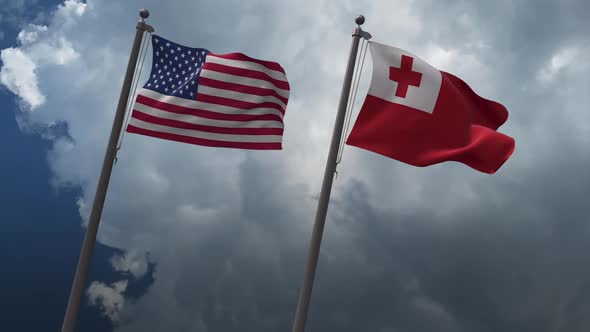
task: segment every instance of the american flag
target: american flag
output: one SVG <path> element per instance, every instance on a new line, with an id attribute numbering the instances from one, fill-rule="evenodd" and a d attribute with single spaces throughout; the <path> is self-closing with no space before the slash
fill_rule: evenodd
<path id="1" fill-rule="evenodd" d="M 289 84 L 284 70 L 278 63 L 255 59 L 240 53 L 222 54 L 215 54 L 205 49 L 186 47 L 156 35 L 152 37 L 153 58 L 150 76 L 143 88 L 139 90 L 127 128 L 127 132 L 204 146 L 264 150 L 282 150 L 283 121 L 290 90 Z"/>

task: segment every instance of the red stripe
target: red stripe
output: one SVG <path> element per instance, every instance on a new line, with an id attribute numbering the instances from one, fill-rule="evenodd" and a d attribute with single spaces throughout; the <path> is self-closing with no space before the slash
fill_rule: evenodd
<path id="1" fill-rule="evenodd" d="M 214 147 L 219 147 L 243 149 L 258 150 L 282 150 L 282 143 L 278 142 L 274 143 L 263 143 L 241 142 L 231 142 L 211 140 L 191 137 L 154 131 L 133 126 L 133 125 L 128 124 L 126 132 L 138 134 L 174 141 L 182 142 L 190 144 Z"/>
<path id="2" fill-rule="evenodd" d="M 275 109 L 279 111 L 284 115 L 285 111 L 282 106 L 275 103 L 270 102 L 254 103 L 227 98 L 198 93 L 197 96 L 197 101 L 226 106 L 243 109 L 268 108 Z"/>
<path id="3" fill-rule="evenodd" d="M 288 102 L 288 99 L 280 95 L 274 90 L 270 89 L 260 88 L 240 84 L 217 80 L 209 78 L 204 77 L 200 77 L 198 82 L 200 86 L 201 85 L 221 89 L 234 91 L 253 95 L 262 96 L 272 96 L 282 101 L 286 106 Z"/>
<path id="4" fill-rule="evenodd" d="M 192 130 L 204 132 L 224 134 L 243 135 L 283 135 L 283 128 L 229 128 L 209 126 L 202 125 L 169 119 L 161 118 L 144 113 L 137 110 L 133 110 L 132 117 L 139 120 L 150 123 L 160 125 L 176 128 Z"/>
<path id="5" fill-rule="evenodd" d="M 261 60 L 252 58 L 244 54 L 240 53 L 220 54 L 208 53 L 207 56 L 213 56 L 221 58 L 242 61 L 247 61 L 259 64 L 269 69 L 280 72 L 286 75 L 284 70 L 281 65 L 275 62 Z"/>
<path id="6" fill-rule="evenodd" d="M 285 81 L 275 79 L 268 75 L 262 72 L 241 68 L 235 67 L 214 63 L 209 62 L 205 62 L 202 69 L 207 70 L 238 76 L 257 79 L 266 81 L 270 82 L 277 87 L 284 90 L 290 90 L 289 83 Z"/>
<path id="7" fill-rule="evenodd" d="M 184 107 L 155 100 L 139 94 L 136 100 L 139 103 L 164 111 L 180 114 L 185 114 L 209 119 L 233 121 L 277 121 L 283 123 L 282 118 L 275 114 L 264 114 L 260 115 L 246 114 L 229 114 L 221 113 L 198 109 Z"/>

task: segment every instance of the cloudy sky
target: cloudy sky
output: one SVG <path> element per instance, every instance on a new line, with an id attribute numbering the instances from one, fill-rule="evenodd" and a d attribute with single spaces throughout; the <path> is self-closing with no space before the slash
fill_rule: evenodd
<path id="1" fill-rule="evenodd" d="M 590 48 L 590 2 L 582 0 L 552 1 L 369 0 L 233 1 L 64 1 L 0 1 L 1 87 L 3 146 L 10 160 L 0 166 L 3 175 L 1 243 L 10 272 L 0 289 L 11 296 L 1 305 L 11 309 L 11 317 L 30 317 L 31 312 L 46 312 L 47 321 L 59 328 L 97 181 L 140 8 L 149 8 L 156 33 L 186 46 L 206 48 L 216 53 L 237 52 L 282 63 L 291 86 L 282 151 L 244 151 L 201 147 L 126 134 L 111 180 L 90 277 L 81 325 L 103 331 L 289 331 L 293 318 L 356 14 L 366 15 L 365 29 L 379 42 L 407 49 L 438 68 L 462 77 L 478 94 L 505 104 L 511 115 L 500 131 L 516 139 L 515 153 L 495 175 L 482 174 L 455 162 L 418 169 L 360 149 L 346 147 L 335 181 L 310 311 L 307 331 L 428 332 L 576 332 L 590 330 L 590 271 L 586 254 L 590 249 L 589 207 L 590 119 L 590 66 L 585 60 Z M 353 115 L 354 120 L 370 81 L 371 59 L 367 56 Z M 145 82 L 151 61 L 149 53 L 139 83 Z"/>

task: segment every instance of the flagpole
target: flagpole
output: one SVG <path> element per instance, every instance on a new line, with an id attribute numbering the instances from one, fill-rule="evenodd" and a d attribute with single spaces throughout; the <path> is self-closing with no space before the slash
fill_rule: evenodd
<path id="1" fill-rule="evenodd" d="M 360 26 L 364 23 L 365 19 L 361 14 L 354 20 L 357 25 L 352 35 L 352 43 L 342 89 L 328 157 L 318 204 L 305 270 L 303 286 L 301 288 L 294 322 L 292 332 L 303 332 L 307 316 L 320 249 L 333 180 L 337 165 L 337 157 L 342 135 L 354 69 L 360 38 L 370 39 L 370 35 L 362 30 Z"/>
<path id="2" fill-rule="evenodd" d="M 126 108 L 136 67 L 142 39 L 144 32 L 154 32 L 154 29 L 144 21 L 149 17 L 149 11 L 143 8 L 139 13 L 141 18 L 136 27 L 136 32 L 123 83 L 118 104 L 111 131 L 110 136 L 103 163 L 90 216 L 72 286 L 62 327 L 62 332 L 74 332 L 77 316 L 84 294 L 84 290 L 89 272 L 91 260 L 104 203 L 112 169 L 116 155 L 116 147 L 123 124 L 125 115 Z"/>

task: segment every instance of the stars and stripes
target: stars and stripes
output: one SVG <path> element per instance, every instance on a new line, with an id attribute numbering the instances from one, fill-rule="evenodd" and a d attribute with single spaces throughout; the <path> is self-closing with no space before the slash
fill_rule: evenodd
<path id="1" fill-rule="evenodd" d="M 282 149 L 283 121 L 289 96 L 290 87 L 283 68 L 277 63 L 252 58 L 240 53 L 222 54 L 214 54 L 205 49 L 186 47 L 154 35 L 152 39 L 153 54 L 152 69 L 148 80 L 138 94 L 127 129 L 128 132 L 204 146 L 265 150 L 275 150 Z"/>

